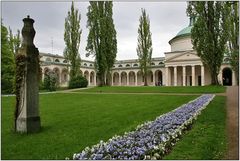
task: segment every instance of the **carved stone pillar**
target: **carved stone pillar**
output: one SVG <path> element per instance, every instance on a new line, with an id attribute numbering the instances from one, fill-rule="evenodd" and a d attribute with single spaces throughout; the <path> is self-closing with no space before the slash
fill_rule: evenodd
<path id="1" fill-rule="evenodd" d="M 182 66 L 183 74 L 183 86 L 186 86 L 186 66 Z"/>
<path id="2" fill-rule="evenodd" d="M 195 66 L 193 64 L 192 69 L 192 86 L 195 86 Z"/>
<path id="3" fill-rule="evenodd" d="M 177 66 L 174 66 L 174 86 L 177 86 Z"/>
<path id="4" fill-rule="evenodd" d="M 201 86 L 204 86 L 205 84 L 205 76 L 204 67 L 205 66 L 201 65 Z"/>
<path id="5" fill-rule="evenodd" d="M 22 29 L 22 35 L 23 39 L 21 47 L 18 51 L 16 57 L 17 61 L 19 57 L 25 57 L 25 65 L 24 69 L 24 73 L 21 78 L 23 78 L 21 83 L 16 85 L 18 86 L 20 85 L 19 91 L 16 95 L 17 102 L 15 114 L 15 127 L 16 131 L 21 132 L 35 132 L 39 131 L 41 126 L 40 122 L 39 109 L 39 87 L 38 89 L 39 81 L 39 54 L 38 50 L 33 43 L 33 40 L 35 35 L 35 31 L 33 27 L 34 20 L 29 17 L 23 19 L 24 25 Z M 18 74 L 19 71 L 15 72 Z"/>

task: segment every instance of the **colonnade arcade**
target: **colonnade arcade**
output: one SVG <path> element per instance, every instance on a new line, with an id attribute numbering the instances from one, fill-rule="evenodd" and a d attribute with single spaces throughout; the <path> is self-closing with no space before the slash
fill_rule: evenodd
<path id="1" fill-rule="evenodd" d="M 166 78 L 166 85 L 169 86 L 204 86 L 205 82 L 205 73 L 204 66 L 202 65 L 182 65 L 180 66 L 167 66 L 165 67 L 166 71 L 165 80 Z"/>

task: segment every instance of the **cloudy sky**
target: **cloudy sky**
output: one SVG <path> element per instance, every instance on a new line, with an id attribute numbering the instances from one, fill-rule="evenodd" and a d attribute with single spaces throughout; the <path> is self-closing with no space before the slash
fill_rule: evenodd
<path id="1" fill-rule="evenodd" d="M 115 27 L 117 34 L 118 47 L 117 60 L 130 59 L 136 59 L 137 57 L 136 49 L 137 45 L 137 38 L 138 34 L 137 31 L 139 24 L 139 18 L 141 14 L 141 8 L 145 8 L 150 18 L 150 29 L 152 33 L 153 49 L 153 53 L 152 57 L 159 57 L 164 56 L 164 52 L 170 51 L 170 46 L 167 42 L 173 37 L 182 29 L 188 25 L 189 19 L 186 15 L 186 2 L 113 2 L 113 16 Z M 15 34 L 18 29 L 22 29 L 23 25 L 22 19 L 28 15 L 35 20 L 34 26 L 36 33 L 34 42 L 40 52 L 51 53 L 62 55 L 65 45 L 63 37 L 64 33 L 64 22 L 71 5 L 71 2 L 18 2 L 2 2 L 2 15 L 3 23 L 7 28 L 9 25 Z M 88 32 L 86 25 L 87 17 L 86 17 L 88 2 L 75 2 L 75 7 L 78 8 L 81 14 L 81 25 L 82 31 L 80 49 L 80 54 L 82 59 L 93 60 L 93 57 L 85 58 L 85 52 L 86 43 Z M 53 49 L 52 46 L 52 39 L 53 41 Z"/>

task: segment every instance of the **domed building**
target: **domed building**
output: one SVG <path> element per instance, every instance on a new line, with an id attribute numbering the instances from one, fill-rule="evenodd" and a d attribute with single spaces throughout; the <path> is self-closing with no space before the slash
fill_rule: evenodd
<path id="1" fill-rule="evenodd" d="M 152 58 L 150 69 L 148 76 L 148 85 L 153 86 L 157 85 L 160 86 L 200 86 L 209 85 L 211 81 L 210 73 L 207 68 L 204 67 L 200 57 L 198 57 L 196 52 L 193 48 L 191 41 L 191 30 L 193 26 L 194 19 L 190 17 L 190 21 L 189 25 L 177 33 L 169 42 L 171 48 L 171 52 L 165 52 L 165 57 Z M 144 80 L 139 66 L 140 66 L 137 59 L 132 59 L 130 60 L 117 60 L 115 63 L 111 72 L 112 76 L 111 83 L 112 86 L 140 86 L 144 85 Z M 67 86 L 69 79 L 69 63 L 62 56 L 50 54 L 40 53 L 41 57 L 42 79 L 44 79 L 45 74 L 50 71 L 54 71 L 58 77 L 58 82 L 60 86 Z M 227 57 L 225 57 L 218 76 L 219 82 L 224 85 L 236 85 L 236 78 L 234 73 L 231 68 Z M 98 79 L 96 75 L 96 72 L 93 61 L 82 60 L 80 70 L 82 74 L 86 77 L 89 82 L 89 86 L 96 86 L 98 83 Z"/>

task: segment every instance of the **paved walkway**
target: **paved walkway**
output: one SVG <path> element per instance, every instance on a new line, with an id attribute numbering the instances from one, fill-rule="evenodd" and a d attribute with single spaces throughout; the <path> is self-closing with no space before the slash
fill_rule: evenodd
<path id="1" fill-rule="evenodd" d="M 238 160 L 239 158 L 239 118 L 239 105 L 238 98 L 239 100 L 238 86 L 228 86 L 227 89 L 226 94 L 227 92 L 227 124 L 228 142 L 228 152 L 226 158 L 227 159 L 234 160 Z"/>

